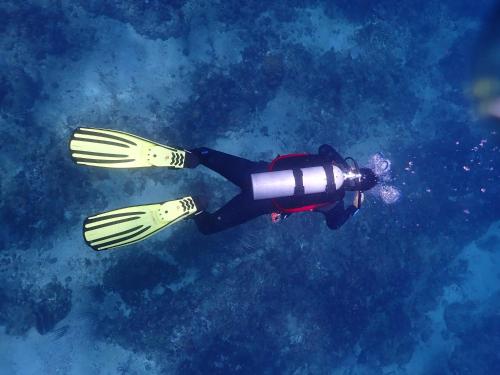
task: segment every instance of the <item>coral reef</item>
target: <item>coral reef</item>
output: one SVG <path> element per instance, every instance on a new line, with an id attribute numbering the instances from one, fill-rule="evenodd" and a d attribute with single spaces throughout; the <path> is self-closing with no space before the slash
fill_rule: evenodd
<path id="1" fill-rule="evenodd" d="M 132 255 L 119 259 L 118 263 L 107 270 L 103 279 L 103 287 L 118 293 L 124 301 L 132 305 L 140 303 L 143 291 L 152 289 L 160 283 L 164 283 L 168 284 L 178 278 L 178 272 L 176 268 L 166 263 L 156 256 L 146 253 Z"/>
<path id="2" fill-rule="evenodd" d="M 31 286 L 31 288 L 21 289 L 8 288 L 2 294 L 2 309 L 0 313 L 0 321 L 5 327 L 7 333 L 13 335 L 22 335 L 27 333 L 30 328 L 35 327 L 39 334 L 43 335 L 53 330 L 55 326 L 69 314 L 72 306 L 72 291 L 56 280 L 41 287 Z"/>

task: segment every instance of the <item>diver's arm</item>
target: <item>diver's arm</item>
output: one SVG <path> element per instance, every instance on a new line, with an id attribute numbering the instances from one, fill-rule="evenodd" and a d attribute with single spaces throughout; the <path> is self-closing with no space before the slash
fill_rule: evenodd
<path id="1" fill-rule="evenodd" d="M 348 169 L 349 167 L 344 158 L 331 146 L 327 144 L 324 144 L 319 147 L 318 154 L 331 160 L 337 165 L 341 166 L 343 168 Z"/>
<path id="2" fill-rule="evenodd" d="M 346 208 L 345 209 L 343 200 L 335 206 L 335 207 L 328 211 L 324 212 L 326 222 L 329 228 L 333 230 L 339 229 L 343 225 L 344 225 L 347 220 L 355 214 L 358 210 L 353 204 Z"/>

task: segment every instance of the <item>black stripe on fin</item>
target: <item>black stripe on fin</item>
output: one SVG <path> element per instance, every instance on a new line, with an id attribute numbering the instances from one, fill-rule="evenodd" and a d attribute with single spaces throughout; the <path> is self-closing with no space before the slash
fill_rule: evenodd
<path id="1" fill-rule="evenodd" d="M 78 133 L 86 135 L 96 136 L 98 137 L 111 139 L 124 142 L 131 145 L 135 146 L 138 145 L 134 142 L 124 138 L 118 136 L 113 134 L 101 133 L 97 131 L 93 131 L 80 128 L 79 127 L 75 133 L 75 134 L 79 134 Z"/>
<path id="2" fill-rule="evenodd" d="M 93 156 L 110 157 L 114 157 L 118 158 L 120 157 L 122 158 L 130 156 L 126 154 L 118 154 L 104 153 L 98 152 L 84 151 L 72 150 L 74 154 L 78 153 L 79 154 Z"/>
<path id="3" fill-rule="evenodd" d="M 116 244 L 132 239 L 137 236 L 145 232 L 151 228 L 151 226 L 148 226 L 131 235 L 121 238 L 116 239 L 102 244 L 97 245 L 93 248 L 95 248 L 98 250 L 104 247 L 108 247 L 108 246 Z"/>
<path id="4" fill-rule="evenodd" d="M 135 159 L 131 159 L 111 160 L 94 159 L 86 158 L 81 158 L 73 156 L 74 161 L 77 162 L 86 163 L 105 164 L 115 164 L 131 162 L 135 161 Z"/>
<path id="5" fill-rule="evenodd" d="M 93 243 L 98 242 L 109 239 L 114 237 L 121 236 L 131 233 L 143 227 L 143 225 L 140 225 L 133 228 L 129 229 L 128 229 L 124 231 L 116 233 L 106 236 L 96 239 L 90 241 L 91 246 Z"/>
<path id="6" fill-rule="evenodd" d="M 75 136 L 74 135 L 73 140 L 86 142 L 91 143 L 95 143 L 111 145 L 120 147 L 125 148 L 130 148 L 130 146 L 128 145 L 116 142 L 109 141 L 103 140 L 92 139 L 84 138 L 80 138 Z"/>
<path id="7" fill-rule="evenodd" d="M 135 212 L 132 212 L 118 213 L 101 216 L 92 218 L 87 218 L 85 222 L 85 224 L 89 224 L 100 221 L 115 218 L 127 216 L 136 215 L 141 215 L 145 214 L 145 212 L 139 211 Z"/>
<path id="8" fill-rule="evenodd" d="M 87 232 L 98 229 L 114 225 L 119 224 L 130 221 L 135 220 L 141 218 L 141 216 L 134 216 L 129 218 L 118 220 L 113 222 L 97 225 L 91 228 L 86 228 L 85 226 L 85 231 Z M 89 223 L 84 222 L 84 226 Z"/>

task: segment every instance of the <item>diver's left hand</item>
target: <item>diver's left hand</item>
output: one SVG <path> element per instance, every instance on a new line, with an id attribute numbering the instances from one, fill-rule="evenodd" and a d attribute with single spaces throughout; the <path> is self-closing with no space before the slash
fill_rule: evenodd
<path id="1" fill-rule="evenodd" d="M 359 209 L 364 201 L 364 193 L 362 192 L 357 191 L 355 194 L 353 202 L 353 206 L 357 209 Z"/>

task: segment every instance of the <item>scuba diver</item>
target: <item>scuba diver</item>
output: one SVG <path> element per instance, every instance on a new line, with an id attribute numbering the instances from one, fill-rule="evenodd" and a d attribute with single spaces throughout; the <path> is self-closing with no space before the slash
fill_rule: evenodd
<path id="1" fill-rule="evenodd" d="M 170 147 L 121 131 L 93 128 L 77 128 L 73 133 L 69 144 L 72 158 L 77 164 L 97 167 L 116 168 L 166 167 L 171 169 L 194 168 L 200 164 L 218 173 L 240 188 L 241 192 L 221 208 L 212 213 L 207 212 L 197 198 L 190 196 L 161 203 L 128 207 L 106 212 L 89 217 L 84 222 L 84 237 L 87 244 L 95 250 L 111 249 L 140 241 L 168 226 L 186 218 L 193 218 L 200 232 L 206 234 L 212 234 L 243 223 L 264 214 L 271 214 L 273 222 L 279 221 L 294 213 L 312 211 L 323 213 L 329 228 L 338 229 L 361 208 L 364 198 L 364 192 L 374 187 L 379 180 L 371 168 L 359 168 L 355 160 L 351 158 L 344 158 L 328 144 L 320 146 L 317 154 L 294 154 L 278 156 L 271 162 L 262 161 L 256 162 L 204 147 L 188 150 Z M 355 192 L 353 204 L 346 207 L 343 202 L 347 190 Z"/>

